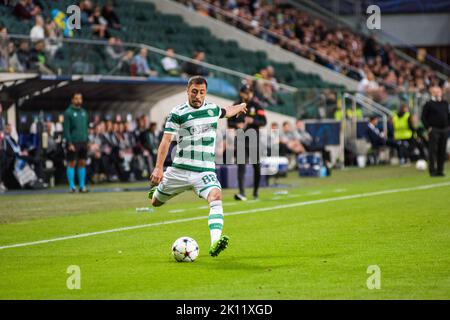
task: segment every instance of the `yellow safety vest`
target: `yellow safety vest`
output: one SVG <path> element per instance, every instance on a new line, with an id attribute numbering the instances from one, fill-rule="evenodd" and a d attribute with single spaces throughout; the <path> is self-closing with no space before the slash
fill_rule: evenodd
<path id="1" fill-rule="evenodd" d="M 337 109 L 334 113 L 334 119 L 338 121 L 342 120 L 342 109 Z"/>
<path id="2" fill-rule="evenodd" d="M 337 109 L 334 113 L 334 119 L 339 121 L 342 120 L 342 109 Z M 363 113 L 361 109 L 357 108 L 356 111 L 356 118 L 359 120 L 363 118 Z M 347 108 L 346 113 L 347 118 L 352 118 L 353 114 L 353 110 L 352 109 L 348 109 Z"/>
<path id="3" fill-rule="evenodd" d="M 413 131 L 410 129 L 409 124 L 410 113 L 406 112 L 400 118 L 396 113 L 393 117 L 394 139 L 397 140 L 406 140 L 411 139 L 413 135 Z"/>

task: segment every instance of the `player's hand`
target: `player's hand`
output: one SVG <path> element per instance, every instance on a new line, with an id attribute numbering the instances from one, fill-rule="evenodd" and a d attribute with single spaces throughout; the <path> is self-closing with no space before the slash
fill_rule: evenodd
<path id="1" fill-rule="evenodd" d="M 242 113 L 246 114 L 247 112 L 247 104 L 245 103 L 240 103 L 242 104 L 238 105 L 238 111 L 237 116 L 238 116 Z"/>
<path id="2" fill-rule="evenodd" d="M 69 144 L 68 146 L 68 150 L 72 152 L 75 152 L 76 150 L 74 145 L 73 144 Z"/>
<path id="3" fill-rule="evenodd" d="M 153 186 L 158 185 L 161 181 L 163 177 L 163 170 L 160 168 L 155 168 L 152 173 L 151 177 L 150 178 L 151 183 Z"/>

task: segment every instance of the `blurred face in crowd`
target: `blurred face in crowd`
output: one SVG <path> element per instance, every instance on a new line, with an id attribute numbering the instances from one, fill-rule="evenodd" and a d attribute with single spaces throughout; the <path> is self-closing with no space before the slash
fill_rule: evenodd
<path id="1" fill-rule="evenodd" d="M 11 135 L 12 133 L 12 126 L 11 124 L 7 124 L 5 128 L 5 134 L 7 135 Z"/>
<path id="2" fill-rule="evenodd" d="M 96 127 L 97 134 L 101 134 L 105 132 L 105 123 L 102 121 L 101 123 L 100 121 Z"/>
<path id="3" fill-rule="evenodd" d="M 195 60 L 202 61 L 205 59 L 205 55 L 204 52 L 198 52 L 195 57 Z"/>
<path id="4" fill-rule="evenodd" d="M 105 7 L 105 10 L 108 12 L 112 12 L 113 10 L 113 5 L 111 3 L 107 3 Z"/>
<path id="5" fill-rule="evenodd" d="M 274 130 L 278 130 L 279 127 L 277 123 L 272 123 L 271 125 L 271 129 Z"/>
<path id="6" fill-rule="evenodd" d="M 0 38 L 6 38 L 7 34 L 7 29 L 6 27 L 2 27 L 1 29 L 0 27 Z"/>
<path id="7" fill-rule="evenodd" d="M 296 123 L 296 128 L 301 131 L 304 131 L 305 130 L 305 126 L 303 121 L 299 120 Z"/>
<path id="8" fill-rule="evenodd" d="M 40 16 L 36 16 L 36 25 L 39 26 L 44 26 L 44 19 Z"/>
<path id="9" fill-rule="evenodd" d="M 442 97 L 442 89 L 440 87 L 436 86 L 435 86 L 431 88 L 430 91 L 431 96 L 437 99 L 438 100 L 440 100 Z"/>
<path id="10" fill-rule="evenodd" d="M 148 53 L 147 49 L 146 48 L 142 48 L 140 51 L 140 53 L 141 57 L 146 58 Z"/>
<path id="11" fill-rule="evenodd" d="M 167 49 L 166 54 L 168 57 L 173 57 L 174 55 L 174 50 L 170 48 L 171 49 Z"/>
<path id="12" fill-rule="evenodd" d="M 24 41 L 20 43 L 19 48 L 24 51 L 28 51 L 29 50 L 29 46 L 28 41 Z"/>
<path id="13" fill-rule="evenodd" d="M 113 130 L 113 125 L 112 121 L 108 120 L 110 121 L 107 121 L 106 126 L 106 131 L 108 132 L 112 132 Z"/>
<path id="14" fill-rule="evenodd" d="M 40 52 L 44 51 L 45 47 L 45 43 L 42 41 L 40 41 L 36 43 L 35 48 L 38 52 Z"/>
<path id="15" fill-rule="evenodd" d="M 120 133 L 124 133 L 125 131 L 125 126 L 123 122 L 120 122 L 119 125 L 119 131 Z"/>
<path id="16" fill-rule="evenodd" d="M 94 15 L 98 17 L 101 15 L 101 7 L 97 6 L 96 6 L 94 10 Z"/>
<path id="17" fill-rule="evenodd" d="M 284 123 L 283 126 L 283 131 L 286 132 L 287 132 L 291 131 L 291 127 L 289 123 Z"/>
<path id="18" fill-rule="evenodd" d="M 75 94 L 72 99 L 72 103 L 75 107 L 80 108 L 83 102 L 83 98 L 81 94 Z"/>
<path id="19" fill-rule="evenodd" d="M 192 84 L 188 89 L 188 94 L 189 102 L 190 106 L 196 108 L 200 108 L 204 103 L 206 97 L 207 91 L 207 89 L 206 84 Z"/>
<path id="20" fill-rule="evenodd" d="M 49 122 L 46 122 L 46 131 L 51 134 L 53 130 L 53 125 L 51 121 L 47 121 Z"/>
<path id="21" fill-rule="evenodd" d="M 240 94 L 241 100 L 246 103 L 247 103 L 252 100 L 252 99 L 254 95 L 252 91 L 250 90 L 244 90 L 246 91 L 241 91 Z"/>

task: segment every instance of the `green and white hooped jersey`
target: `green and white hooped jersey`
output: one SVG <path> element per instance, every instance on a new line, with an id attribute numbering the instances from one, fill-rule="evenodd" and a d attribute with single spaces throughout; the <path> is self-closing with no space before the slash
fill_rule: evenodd
<path id="1" fill-rule="evenodd" d="M 186 170 L 200 172 L 210 171 L 215 173 L 215 154 L 216 134 L 218 121 L 221 115 L 221 108 L 215 104 L 205 102 L 204 105 L 197 109 L 190 106 L 188 102 L 174 108 L 169 115 L 166 124 L 164 131 L 165 133 L 176 134 L 177 143 L 176 154 L 173 160 L 173 167 Z"/>

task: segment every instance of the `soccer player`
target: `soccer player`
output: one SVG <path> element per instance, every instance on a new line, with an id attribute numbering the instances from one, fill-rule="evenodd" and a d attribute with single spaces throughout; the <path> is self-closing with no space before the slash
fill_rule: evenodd
<path id="1" fill-rule="evenodd" d="M 88 140 L 88 115 L 86 110 L 82 108 L 83 98 L 81 93 L 75 93 L 72 97 L 72 103 L 66 110 L 64 114 L 64 137 L 66 141 L 67 171 L 67 176 L 70 192 L 74 193 L 78 191 L 75 186 L 75 168 L 77 163 L 77 170 L 79 186 L 79 192 L 84 193 L 89 192 L 85 185 L 86 175 L 87 146 Z"/>
<path id="2" fill-rule="evenodd" d="M 229 118 L 247 112 L 246 104 L 244 103 L 238 105 L 221 108 L 215 104 L 206 102 L 207 86 L 207 80 L 200 76 L 195 76 L 189 79 L 187 90 L 188 101 L 174 108 L 170 113 L 166 123 L 162 140 L 158 149 L 156 164 L 150 179 L 153 186 L 149 193 L 153 206 L 158 207 L 177 195 L 187 190 L 193 189 L 198 196 L 208 201 L 210 208 L 208 222 L 211 239 L 210 255 L 215 257 L 228 246 L 229 236 L 222 235 L 223 221 L 223 214 L 221 190 L 221 186 L 215 174 L 215 149 L 217 124 L 220 118 Z M 163 173 L 163 165 L 168 153 L 170 143 L 175 135 L 178 144 L 172 166 Z"/>

